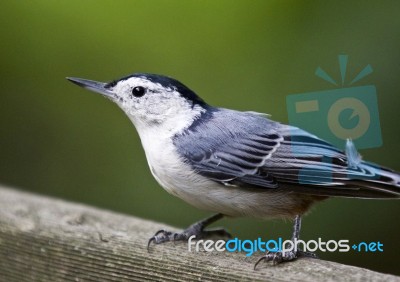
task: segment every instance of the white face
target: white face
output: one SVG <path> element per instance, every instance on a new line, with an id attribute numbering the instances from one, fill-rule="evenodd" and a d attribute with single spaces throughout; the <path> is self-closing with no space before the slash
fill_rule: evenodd
<path id="1" fill-rule="evenodd" d="M 183 97 L 174 86 L 166 87 L 157 82 L 153 82 L 144 77 L 132 77 L 119 81 L 114 85 L 107 88 L 112 94 L 112 100 L 120 106 L 132 121 L 139 132 L 146 129 L 154 129 L 164 131 L 174 131 L 175 133 L 190 125 L 193 121 L 204 109 L 197 104 L 193 106 L 192 102 Z"/>

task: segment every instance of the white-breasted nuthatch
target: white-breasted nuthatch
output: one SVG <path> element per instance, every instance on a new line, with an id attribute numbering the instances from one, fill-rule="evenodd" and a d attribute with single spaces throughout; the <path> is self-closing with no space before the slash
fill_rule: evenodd
<path id="1" fill-rule="evenodd" d="M 138 73 L 107 83 L 98 82 L 77 78 L 67 78 L 72 82 L 87 89 L 97 92 L 112 100 L 124 111 L 135 126 L 139 134 L 151 172 L 157 181 L 165 190 L 198 208 L 218 213 L 213 216 L 192 225 L 181 233 L 176 233 L 160 230 L 149 241 L 157 244 L 173 240 L 186 240 L 193 235 L 200 238 L 210 235 L 229 235 L 224 229 L 204 230 L 206 226 L 225 216 L 235 217 L 244 216 L 259 218 L 290 217 L 295 219 L 293 239 L 298 239 L 300 228 L 300 216 L 306 212 L 313 203 L 334 196 L 365 198 L 400 198 L 400 176 L 397 172 L 368 162 L 362 161 L 352 142 L 348 139 L 345 152 L 341 151 L 318 137 L 298 128 L 273 121 L 261 114 L 253 112 L 243 112 L 210 106 L 191 90 L 177 80 L 159 75 Z M 277 263 L 294 259 L 301 255 L 313 255 L 308 253 L 299 251 L 282 253 L 268 253 L 260 259 Z"/>

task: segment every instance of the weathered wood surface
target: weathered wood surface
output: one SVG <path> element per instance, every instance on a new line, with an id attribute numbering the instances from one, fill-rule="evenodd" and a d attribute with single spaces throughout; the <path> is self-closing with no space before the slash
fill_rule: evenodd
<path id="1" fill-rule="evenodd" d="M 146 248 L 148 238 L 161 228 L 173 228 L 162 224 L 47 197 L 39 196 L 3 187 L 0 187 L 0 281 L 161 281 L 256 281 L 260 280 L 291 281 L 400 281 L 400 277 L 374 272 L 369 270 L 316 259 L 301 259 L 294 262 L 275 266 L 268 264 L 261 264 L 257 271 L 252 270 L 254 263 L 258 256 L 246 257 L 242 254 L 208 252 L 194 253 L 188 252 L 186 243 L 169 243 L 152 247 L 150 254 Z"/>

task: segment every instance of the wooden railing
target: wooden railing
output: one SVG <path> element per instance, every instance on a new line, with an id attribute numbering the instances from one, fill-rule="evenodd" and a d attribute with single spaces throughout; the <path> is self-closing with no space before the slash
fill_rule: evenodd
<path id="1" fill-rule="evenodd" d="M 252 270 L 257 256 L 247 257 L 240 253 L 218 252 L 189 252 L 186 243 L 180 242 L 152 246 L 149 253 L 146 246 L 149 237 L 160 228 L 175 229 L 164 224 L 154 222 L 48 197 L 40 196 L 0 186 L 0 281 L 160 281 L 256 281 L 260 280 L 291 281 L 400 281 L 400 277 L 374 272 L 369 270 L 322 260 L 304 258 L 296 261 L 275 266 L 271 264 L 260 264 L 257 270 Z"/>

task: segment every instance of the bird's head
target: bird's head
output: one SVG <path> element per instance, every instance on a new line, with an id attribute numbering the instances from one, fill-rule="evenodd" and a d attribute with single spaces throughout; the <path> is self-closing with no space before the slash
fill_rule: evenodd
<path id="1" fill-rule="evenodd" d="M 177 80 L 165 76 L 150 74 L 143 74 L 135 74 L 107 83 L 98 82 L 90 80 L 69 77 L 67 79 L 76 84 L 89 90 L 99 93 L 115 102 L 128 116 L 134 124 L 139 132 L 146 129 L 169 131 L 172 133 L 176 133 L 188 126 L 206 110 L 207 104 L 191 90 Z"/>

